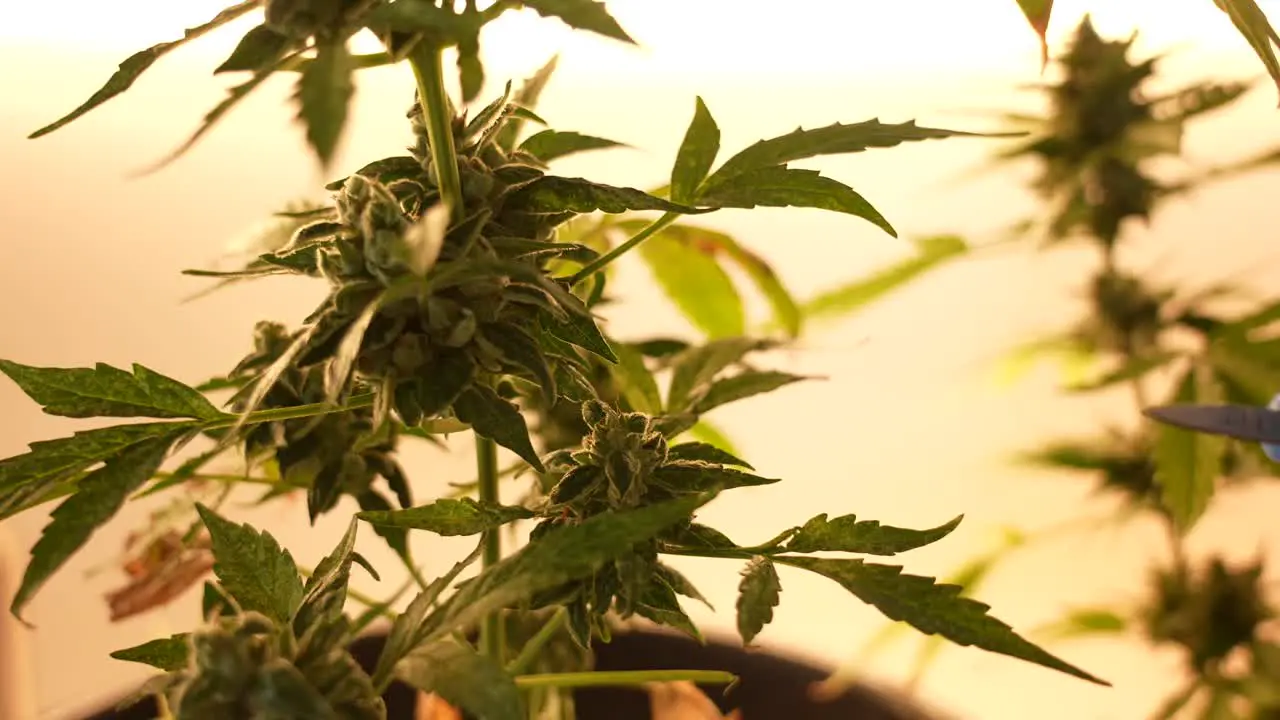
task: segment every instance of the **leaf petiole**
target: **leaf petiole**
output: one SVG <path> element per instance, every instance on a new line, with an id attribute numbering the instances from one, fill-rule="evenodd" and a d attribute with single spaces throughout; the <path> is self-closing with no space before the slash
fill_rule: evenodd
<path id="1" fill-rule="evenodd" d="M 631 250 L 645 240 L 675 222 L 679 217 L 678 213 L 667 212 L 626 241 L 586 265 L 570 278 L 570 284 L 575 285 L 589 277 Z"/>

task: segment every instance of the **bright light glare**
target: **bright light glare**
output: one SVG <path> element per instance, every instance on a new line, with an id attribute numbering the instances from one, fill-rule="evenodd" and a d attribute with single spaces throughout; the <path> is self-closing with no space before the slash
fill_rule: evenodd
<path id="1" fill-rule="evenodd" d="M 799 62 L 907 48 L 921 65 L 986 58 L 1034 48 L 1035 44 L 1013 0 L 954 1 L 946 0 L 896 0 L 890 3 L 867 0 L 790 0 L 786 3 L 736 0 L 610 0 L 609 7 L 645 45 L 656 50 L 698 56 L 701 66 L 715 66 L 722 57 L 717 48 L 738 38 L 751 38 L 756 47 L 752 56 L 762 65 L 777 67 Z M 202 23 L 228 4 L 228 0 L 185 0 L 181 3 L 156 0 L 71 1 L 10 3 L 0 28 L 0 42 L 56 43 L 83 49 L 138 48 L 180 37 L 181 29 Z M 1091 12 L 1101 32 L 1121 35 L 1139 26 L 1151 44 L 1187 43 L 1242 46 L 1244 42 L 1211 0 L 1127 0 L 1123 3 L 1099 0 L 1057 0 L 1050 41 L 1060 41 L 1085 12 Z M 236 33 L 228 28 L 200 41 L 209 50 L 234 44 Z M 553 33 L 558 23 L 520 23 L 522 32 L 540 24 Z M 1274 15 L 1280 7 L 1280 0 L 1265 0 L 1260 4 Z M 260 12 L 238 23 L 241 27 L 260 20 Z M 950 53 L 958 46 L 969 49 L 962 57 Z M 490 54 L 502 52 L 503 48 L 488 48 Z"/>

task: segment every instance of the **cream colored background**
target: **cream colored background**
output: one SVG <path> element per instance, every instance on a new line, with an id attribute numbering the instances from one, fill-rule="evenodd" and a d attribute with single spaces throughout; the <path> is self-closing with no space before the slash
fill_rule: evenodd
<path id="1" fill-rule="evenodd" d="M 315 189 L 317 179 L 284 106 L 290 88 L 278 81 L 235 112 L 184 160 L 153 176 L 127 181 L 124 175 L 173 148 L 220 97 L 221 81 L 206 77 L 237 33 L 210 38 L 159 63 L 130 93 L 51 137 L 27 142 L 25 134 L 81 102 L 125 55 L 204 19 L 219 2 L 115 2 L 14 3 L 0 32 L 0 300 L 0 356 L 35 365 L 142 364 L 193 383 L 225 369 L 245 352 L 257 318 L 298 322 L 323 291 L 313 283 L 272 279 L 234 288 L 188 305 L 178 300 L 202 285 L 177 271 L 210 263 L 233 237 L 288 200 Z M 1082 481 L 1014 468 L 1007 457 L 1043 439 L 1078 432 L 1131 413 L 1127 398 L 1060 399 L 1048 369 L 1009 389 L 991 382 L 993 364 L 1010 344 L 1071 319 L 1089 254 L 987 253 L 946 270 L 863 314 L 818 333 L 778 362 L 829 378 L 726 410 L 718 417 L 762 473 L 788 478 L 785 484 L 732 493 L 706 512 L 707 520 L 747 543 L 819 512 L 850 513 L 906 525 L 939 523 L 962 511 L 968 519 L 949 540 L 904 558 L 914 573 L 940 574 L 990 545 L 998 528 L 1012 523 L 1031 528 L 1106 510 Z M 559 49 L 563 67 L 539 110 L 554 126 L 617 138 L 640 148 L 567 161 L 561 171 L 641 187 L 661 181 L 700 92 L 721 123 L 726 152 L 797 126 L 880 118 L 983 130 L 991 126 L 960 111 L 1031 104 L 1009 88 L 1037 80 L 1038 50 L 1011 0 L 957 3 L 909 0 L 894 3 L 619 0 L 609 5 L 646 48 L 638 51 L 568 34 L 554 23 L 514 18 L 486 38 L 490 79 L 521 78 Z M 198 602 L 193 593 L 163 612 L 109 625 L 102 595 L 121 581 L 112 571 L 86 579 L 85 570 L 113 559 L 127 531 L 145 518 L 146 504 L 130 506 L 45 588 L 28 612 L 38 630 L 25 636 L 32 678 L 27 717 L 62 719 L 112 698 L 146 676 L 146 669 L 107 659 L 107 652 L 190 626 Z M 1109 690 L 977 650 L 949 648 L 921 690 L 925 701 L 965 718 L 1140 718 L 1177 684 L 1177 663 L 1134 642 L 1105 641 L 1061 646 L 1057 652 L 1116 683 Z M 997 146 L 994 141 L 952 140 L 827 160 L 820 167 L 863 192 L 907 236 L 955 229 L 979 239 L 1035 207 L 1022 186 L 1026 169 L 957 180 Z M 1273 232 L 1280 219 L 1274 172 L 1215 187 L 1162 214 L 1128 262 L 1163 279 L 1238 277 L 1261 287 L 1280 279 Z M 1162 550 L 1159 532 L 1140 523 L 1125 530 L 1058 543 L 1011 562 L 980 596 L 1017 628 L 1029 630 L 1070 606 L 1131 598 L 1146 564 Z M 802 296 L 902 256 L 908 247 L 853 219 L 812 211 L 723 212 L 710 219 L 771 259 Z M 1090 4 L 1103 33 L 1126 34 L 1138 21 L 1148 33 L 1138 51 L 1189 48 L 1167 63 L 1166 83 L 1257 75 L 1257 61 L 1209 1 L 1060 2 L 1052 38 L 1059 42 Z M 881 625 L 880 616 L 822 579 L 784 570 L 785 601 L 763 641 L 832 662 L 849 655 Z M 411 81 L 402 69 L 364 74 L 340 170 L 398 150 L 408 140 L 401 112 L 411 100 Z M 1240 559 L 1279 540 L 1274 485 L 1225 496 L 1193 536 L 1196 548 L 1225 546 Z M 1234 157 L 1280 140 L 1275 89 L 1264 86 L 1237 110 L 1197 126 L 1188 141 L 1197 160 Z M 613 329 L 622 336 L 682 328 L 680 318 L 648 286 L 644 268 L 627 262 Z M 327 552 L 341 525 L 338 512 L 309 529 L 298 505 L 277 505 L 240 516 L 273 532 L 305 564 Z M 0 456 L 18 454 L 31 441 L 69 432 L 75 423 L 43 415 L 9 383 L 0 384 Z M 690 607 L 697 620 L 731 631 L 736 564 L 685 562 L 720 612 Z M 462 441 L 450 456 L 411 450 L 408 463 L 423 498 L 449 481 L 470 479 L 470 452 Z M 914 642 L 865 671 L 886 684 L 905 676 Z M 434 541 L 417 546 L 433 572 L 449 566 L 466 544 Z M 45 513 L 32 513 L 5 524 L 20 552 L 37 539 Z M 388 555 L 366 537 L 367 553 L 394 577 Z M 360 577 L 360 589 L 376 593 L 399 582 Z"/>

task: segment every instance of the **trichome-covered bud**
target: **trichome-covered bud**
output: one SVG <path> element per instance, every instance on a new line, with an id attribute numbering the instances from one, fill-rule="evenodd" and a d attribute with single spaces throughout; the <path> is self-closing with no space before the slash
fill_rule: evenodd
<path id="1" fill-rule="evenodd" d="M 592 399 L 583 403 L 582 408 L 582 416 L 584 421 L 588 426 L 593 428 L 604 423 L 609 415 L 609 410 L 603 403 L 598 400 Z"/>

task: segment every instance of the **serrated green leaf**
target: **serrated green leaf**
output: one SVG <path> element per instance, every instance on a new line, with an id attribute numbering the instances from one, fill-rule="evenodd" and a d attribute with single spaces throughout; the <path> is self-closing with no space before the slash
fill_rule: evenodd
<path id="1" fill-rule="evenodd" d="M 914 121 L 897 124 L 884 124 L 876 118 L 859 123 L 851 124 L 836 124 L 816 129 L 807 130 L 800 128 L 786 135 L 757 142 L 733 156 L 708 178 L 703 187 L 703 193 L 709 193 L 717 186 L 742 173 L 757 169 L 782 165 L 795 161 L 825 155 L 855 153 L 874 148 L 889 148 L 905 142 L 956 137 L 1000 137 L 1000 135 L 988 135 L 917 126 Z"/>
<path id="2" fill-rule="evenodd" d="M 689 579 L 673 568 L 659 561 L 655 564 L 654 573 L 669 587 L 677 594 L 696 600 L 713 609 L 710 603 Z"/>
<path id="3" fill-rule="evenodd" d="M 525 420 L 515 405 L 499 396 L 492 390 L 483 386 L 473 385 L 461 393 L 454 402 L 453 409 L 459 420 L 471 426 L 475 432 L 514 452 L 538 472 L 546 472 L 532 445 Z"/>
<path id="4" fill-rule="evenodd" d="M 644 356 L 630 344 L 619 344 L 614 350 L 618 362 L 610 368 L 618 381 L 623 394 L 633 410 L 654 415 L 660 414 L 662 410 L 661 395 L 654 377 L 644 363 Z"/>
<path id="5" fill-rule="evenodd" d="M 549 361 L 537 342 L 529 333 L 514 325 L 508 324 L 493 324 L 484 326 L 483 337 L 497 348 L 508 362 L 526 369 L 538 381 L 540 390 L 546 399 L 553 402 L 557 396 L 556 381 Z"/>
<path id="6" fill-rule="evenodd" d="M 247 524 L 238 525 L 225 519 L 198 502 L 196 507 L 210 535 L 215 562 L 213 569 L 223 589 L 239 606 L 241 610 L 259 612 L 280 622 L 290 622 L 304 597 L 304 587 L 291 554 L 280 546 L 270 534 L 256 530 Z"/>
<path id="7" fill-rule="evenodd" d="M 605 212 L 615 214 L 631 211 L 650 210 L 688 214 L 708 211 L 658 198 L 635 188 L 614 186 L 597 183 L 581 178 L 571 178 L 552 176 L 542 176 L 509 195 L 507 201 L 508 207 L 525 212 L 540 214 Z"/>
<path id="8" fill-rule="evenodd" d="M 1185 430 L 1161 424 L 1158 428 L 1152 456 L 1156 467 L 1155 478 L 1161 489 L 1161 501 L 1178 527 L 1184 532 L 1190 529 L 1203 513 L 1213 495 L 1221 467 L 1221 458 L 1227 447 L 1227 440 L 1219 436 Z M 1191 367 L 1179 383 L 1172 402 L 1192 404 L 1216 402 L 1205 367 Z"/>
<path id="9" fill-rule="evenodd" d="M 656 233 L 639 247 L 639 252 L 665 293 L 694 325 L 711 339 L 740 336 L 745 332 L 745 313 L 741 297 L 729 276 L 711 254 L 693 243 L 685 243 L 666 233 Z"/>
<path id="10" fill-rule="evenodd" d="M 193 431 L 197 426 L 193 423 L 160 422 L 125 425 L 78 432 L 70 437 L 30 443 L 30 452 L 0 461 L 0 520 L 51 498 L 67 484 L 77 480 L 86 469 L 122 453 L 138 444 L 177 433 Z"/>
<path id="11" fill-rule="evenodd" d="M 427 585 L 393 621 L 373 675 L 375 685 L 380 686 L 383 680 L 389 679 L 400 659 L 423 641 L 424 622 L 442 594 L 453 584 L 459 574 L 481 557 L 484 545 L 483 540 L 464 559 L 456 563 L 450 570 Z"/>
<path id="12" fill-rule="evenodd" d="M 434 693 L 451 705 L 474 717 L 490 720 L 524 720 L 525 712 L 521 693 L 512 677 L 495 661 L 451 640 L 446 640 L 416 649 L 399 662 L 395 673 L 399 679 L 425 693 Z"/>
<path id="13" fill-rule="evenodd" d="M 559 19 L 570 27 L 597 33 L 630 44 L 635 44 L 634 40 L 628 35 L 608 12 L 604 3 L 596 0 L 526 0 L 523 4 L 544 17 Z"/>
<path id="14" fill-rule="evenodd" d="M 856 311 L 941 265 L 946 261 L 960 257 L 970 250 L 964 240 L 956 236 L 937 236 L 917 241 L 918 255 L 865 278 L 857 280 L 821 293 L 801 305 L 804 314 L 807 319 L 834 319 Z"/>
<path id="15" fill-rule="evenodd" d="M 704 442 L 687 442 L 670 446 L 667 457 L 669 461 L 697 461 L 714 464 L 739 466 L 749 470 L 753 469 L 751 465 L 725 450 L 712 444 Z"/>
<path id="16" fill-rule="evenodd" d="M 1042 67 L 1046 66 L 1048 62 L 1048 48 L 1046 38 L 1047 29 L 1051 16 L 1053 0 L 1017 0 L 1018 5 L 1035 33 L 1040 44 L 1041 51 Z"/>
<path id="17" fill-rule="evenodd" d="M 66 116 L 32 133 L 28 139 L 37 138 L 50 133 L 70 123 L 114 97 L 128 90 L 137 79 L 161 57 L 180 46 L 232 21 L 260 6 L 260 0 L 247 0 L 226 8 L 205 24 L 186 30 L 182 39 L 161 43 L 134 54 L 120 63 L 119 68 L 98 91 L 82 104 Z"/>
<path id="18" fill-rule="evenodd" d="M 833 179 L 822 176 L 818 171 L 777 166 L 745 170 L 721 181 L 698 195 L 698 204 L 722 208 L 797 207 L 822 209 L 849 214 L 868 220 L 893 237 L 897 237 L 897 231 L 865 198 L 851 188 Z"/>
<path id="19" fill-rule="evenodd" d="M 689 496 L 628 511 L 606 511 L 577 524 L 556 528 L 511 556 L 485 570 L 473 581 L 462 587 L 429 623 L 431 628 L 425 639 L 431 639 L 471 625 L 490 612 L 537 593 L 589 575 L 602 565 L 633 549 L 636 544 L 652 538 L 682 519 L 687 520 L 695 510 L 713 499 L 714 492 Z"/>
<path id="20" fill-rule="evenodd" d="M 353 551 L 357 534 L 357 520 L 352 518 L 346 531 L 334 550 L 319 562 L 303 587 L 302 598 L 293 614 L 293 628 L 295 636 L 301 638 L 313 626 L 337 621 L 342 618 L 349 584 L 351 563 L 359 556 Z"/>
<path id="21" fill-rule="evenodd" d="M 586 151 L 627 147 L 625 144 L 611 140 L 570 131 L 560 131 L 548 129 L 528 137 L 519 145 L 519 149 L 546 163 L 570 155 Z"/>
<path id="22" fill-rule="evenodd" d="M 132 373 L 101 363 L 92 368 L 38 368 L 0 359 L 0 371 L 9 377 L 48 414 L 74 418 L 109 417 L 192 418 L 206 421 L 226 417 L 199 392 L 179 382 L 135 363 Z"/>
<path id="23" fill-rule="evenodd" d="M 642 593 L 636 601 L 634 608 L 636 614 L 658 624 L 667 626 L 684 633 L 699 642 L 703 642 L 703 637 L 696 625 L 682 609 L 675 590 L 660 577 L 655 577 L 647 582 Z"/>
<path id="24" fill-rule="evenodd" d="M 242 71 L 257 71 L 280 60 L 288 50 L 292 44 L 289 38 L 269 28 L 264 24 L 254 27 L 243 36 L 230 56 L 214 71 L 215 75 L 220 73 Z"/>
<path id="25" fill-rule="evenodd" d="M 225 617 L 234 616 L 237 612 L 232 600 L 228 597 L 226 593 L 213 582 L 205 581 L 202 594 L 201 615 L 206 620 L 217 617 Z"/>
<path id="26" fill-rule="evenodd" d="M 408 557 L 408 545 L 407 532 L 402 528 L 397 528 L 378 525 L 373 525 L 373 531 L 380 536 L 395 553 L 402 558 Z M 391 503 L 379 493 L 370 490 L 357 496 L 357 501 L 362 512 L 384 512 L 393 510 Z"/>
<path id="27" fill-rule="evenodd" d="M 394 156 L 372 162 L 362 167 L 353 174 L 374 180 L 384 185 L 388 185 L 398 180 L 415 179 L 425 175 L 423 167 L 413 156 Z M 349 177 L 327 183 L 325 190 L 337 192 L 341 190 Z"/>
<path id="28" fill-rule="evenodd" d="M 535 108 L 541 94 L 553 74 L 558 62 L 558 55 L 554 55 L 532 76 L 523 83 L 512 99 L 513 104 L 530 113 Z M 496 136 L 496 141 L 502 149 L 509 152 L 515 148 L 519 135 L 524 123 L 524 119 L 514 113 Z"/>
<path id="29" fill-rule="evenodd" d="M 346 123 L 350 104 L 355 91 L 353 76 L 354 66 L 344 38 L 322 42 L 317 45 L 315 59 L 300 73 L 295 96 L 298 106 L 298 118 L 305 127 L 307 141 L 320 160 L 324 170 L 329 167 Z"/>
<path id="30" fill-rule="evenodd" d="M 705 413 L 717 407 L 756 395 L 771 392 L 793 383 L 812 378 L 775 371 L 746 371 L 714 382 L 708 388 L 706 393 L 695 404 L 694 409 L 695 413 Z"/>
<path id="31" fill-rule="evenodd" d="M 553 336 L 563 341 L 584 349 L 612 363 L 618 363 L 619 359 L 591 316 L 569 313 L 567 318 L 561 319 L 544 315 L 542 319 L 543 328 Z"/>
<path id="32" fill-rule="evenodd" d="M 118 512 L 128 497 L 154 475 L 178 438 L 188 430 L 185 424 L 176 424 L 167 433 L 132 444 L 103 459 L 103 465 L 80 479 L 76 491 L 52 512 L 50 521 L 31 550 L 31 556 L 19 588 L 12 601 L 11 611 L 16 618 L 32 597 L 65 562 L 88 541 L 94 532 Z"/>
<path id="33" fill-rule="evenodd" d="M 959 595 L 963 588 L 956 585 L 936 584 L 933 578 L 904 574 L 901 567 L 866 563 L 857 559 L 830 559 L 775 556 L 774 561 L 814 572 L 832 579 L 861 600 L 875 607 L 892 620 L 905 622 L 926 635 L 939 634 L 962 646 L 972 646 L 1034 663 L 1103 685 L 1108 683 L 1054 656 L 1019 636 L 1011 627 L 987 613 L 989 605 Z"/>
<path id="34" fill-rule="evenodd" d="M 751 559 L 742 572 L 742 579 L 739 585 L 739 596 L 736 604 L 737 618 L 737 627 L 744 644 L 749 646 L 765 625 L 773 620 L 773 608 L 780 603 L 781 583 L 773 563 L 767 557 L 757 556 Z"/>
<path id="35" fill-rule="evenodd" d="M 446 498 L 437 500 L 431 504 L 407 509 L 381 512 L 360 512 L 357 517 L 375 526 L 425 530 L 443 536 L 475 535 L 497 528 L 517 520 L 532 518 L 536 513 L 523 507 L 502 505 L 478 501 L 471 498 L 450 499 Z"/>
<path id="36" fill-rule="evenodd" d="M 780 482 L 778 478 L 765 478 L 735 469 L 697 462 L 672 462 L 652 471 L 654 480 L 685 492 L 760 486 Z"/>
<path id="37" fill-rule="evenodd" d="M 169 637 L 152 640 L 137 646 L 115 651 L 109 654 L 113 659 L 144 664 L 169 672 L 177 672 L 187 668 L 190 651 L 189 634 L 181 633 Z"/>
<path id="38" fill-rule="evenodd" d="M 719 152 L 720 146 L 720 130 L 702 98 L 697 97 L 694 115 L 684 137 L 673 166 L 670 183 L 670 199 L 676 202 L 688 203 L 696 201 L 698 189 L 707 176 Z"/>
<path id="39" fill-rule="evenodd" d="M 1267 16 L 1254 0 L 1214 0 L 1215 4 L 1229 15 L 1232 22 L 1260 59 L 1276 86 L 1280 90 L 1280 64 L 1274 50 L 1274 45 L 1280 45 L 1280 38 L 1268 20 Z"/>
<path id="40" fill-rule="evenodd" d="M 690 348 L 676 356 L 672 365 L 672 378 L 669 385 L 666 407 L 669 412 L 681 412 L 689 408 L 691 400 L 700 389 L 711 382 L 715 376 L 728 367 L 739 362 L 750 352 L 762 350 L 772 345 L 767 341 L 742 337 L 714 340 L 703 345 Z"/>
<path id="41" fill-rule="evenodd" d="M 931 544 L 949 535 L 962 522 L 963 514 L 946 523 L 933 529 L 921 530 L 906 529 L 883 525 L 876 521 L 858 521 L 854 515 L 840 516 L 829 520 L 827 514 L 823 513 L 807 521 L 789 541 L 785 549 L 789 552 L 812 552 L 831 551 L 890 556 Z"/>

